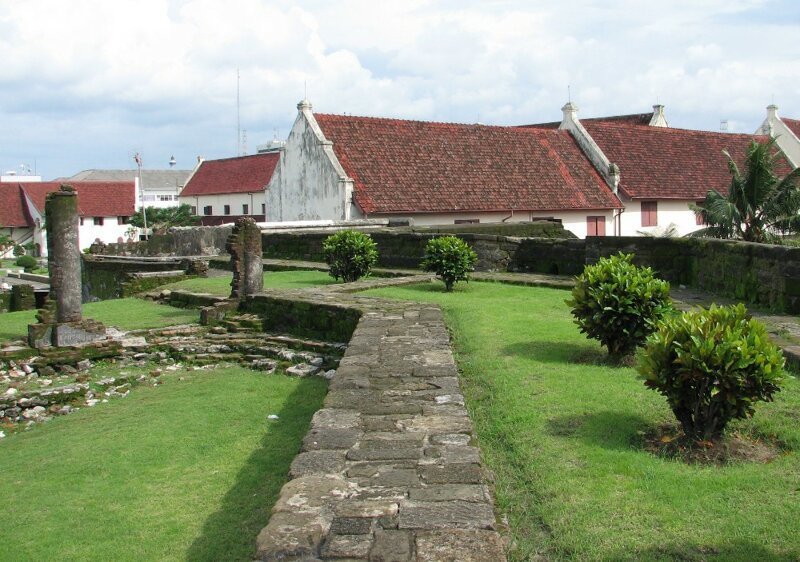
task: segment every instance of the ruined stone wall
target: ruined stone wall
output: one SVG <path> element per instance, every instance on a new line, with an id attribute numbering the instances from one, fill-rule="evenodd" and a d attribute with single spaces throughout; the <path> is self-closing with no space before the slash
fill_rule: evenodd
<path id="1" fill-rule="evenodd" d="M 82 256 L 82 294 L 83 302 L 120 298 L 131 295 L 138 288 L 145 291 L 155 285 L 151 282 L 147 283 L 136 279 L 135 273 L 148 272 L 166 272 L 171 271 L 202 275 L 204 273 L 194 267 L 194 260 L 187 258 L 166 258 L 158 260 L 134 259 L 127 259 L 87 254 Z M 171 281 L 167 279 L 161 283 Z"/>
<path id="2" fill-rule="evenodd" d="M 213 256 L 225 253 L 225 244 L 232 230 L 232 225 L 209 227 L 202 226 L 192 227 L 179 227 L 170 229 L 167 233 L 152 235 L 147 241 L 94 245 L 91 249 L 92 254 L 130 256 Z"/>

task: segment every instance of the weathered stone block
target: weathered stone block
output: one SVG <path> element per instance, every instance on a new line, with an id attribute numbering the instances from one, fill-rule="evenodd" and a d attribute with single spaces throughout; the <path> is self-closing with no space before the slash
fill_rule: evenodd
<path id="1" fill-rule="evenodd" d="M 337 474 L 342 472 L 344 468 L 345 458 L 345 451 L 321 451 L 311 451 L 300 453 L 294 460 L 291 465 L 289 474 L 290 478 L 296 478 L 302 476 L 314 474 Z"/>
<path id="2" fill-rule="evenodd" d="M 487 503 L 466 502 L 457 500 L 428 502 L 408 500 L 401 503 L 399 514 L 399 529 L 473 528 L 478 529 L 495 529 L 495 519 L 492 507 Z"/>
<path id="3" fill-rule="evenodd" d="M 311 429 L 304 438 L 303 445 L 303 451 L 325 450 L 338 449 L 349 449 L 355 445 L 362 433 L 359 429 Z"/>
<path id="4" fill-rule="evenodd" d="M 404 530 L 377 530 L 375 534 L 373 546 L 369 554 L 369 560 L 372 562 L 409 562 L 413 560 L 414 552 L 414 548 L 413 544 L 414 538 L 412 532 Z"/>
<path id="5" fill-rule="evenodd" d="M 479 465 L 470 463 L 466 464 L 461 464 L 451 463 L 442 465 L 424 465 L 420 466 L 420 474 L 425 482 L 431 484 L 444 484 L 453 483 L 478 484 L 482 482 L 482 477 Z"/>
<path id="6" fill-rule="evenodd" d="M 418 531 L 416 541 L 416 562 L 490 562 L 506 560 L 504 544 L 502 539 L 498 533 L 492 531 L 478 530 L 461 530 L 450 529 L 442 531 Z"/>
<path id="7" fill-rule="evenodd" d="M 259 534 L 256 540 L 257 551 L 256 560 L 268 561 L 301 559 L 304 557 L 315 558 L 320 548 L 324 535 L 329 528 L 329 523 L 323 518 L 315 514 L 294 512 L 280 512 L 272 515 L 268 524 Z"/>
<path id="8" fill-rule="evenodd" d="M 316 475 L 307 475 L 290 480 L 281 490 L 280 497 L 273 508 L 273 512 L 287 512 L 298 513 L 302 512 L 313 513 L 319 513 L 323 506 L 353 493 L 354 485 L 341 478 Z"/>

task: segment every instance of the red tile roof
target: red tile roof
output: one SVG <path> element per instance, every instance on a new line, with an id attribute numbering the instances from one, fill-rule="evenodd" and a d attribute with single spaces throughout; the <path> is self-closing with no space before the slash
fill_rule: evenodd
<path id="1" fill-rule="evenodd" d="M 355 182 L 354 198 L 364 213 L 467 212 L 520 210 L 543 211 L 620 208 L 621 204 L 583 154 L 571 136 L 565 132 L 511 127 L 453 124 L 374 118 L 316 114 L 317 121 L 326 138 L 332 141 L 334 151 L 345 171 Z"/>
<path id="2" fill-rule="evenodd" d="M 632 125 L 644 126 L 648 126 L 653 116 L 653 112 L 648 113 L 623 115 L 602 117 L 581 119 L 581 123 L 592 122 L 608 122 Z M 562 121 L 555 122 L 551 122 L 536 124 L 522 125 L 523 128 L 532 128 L 557 129 Z"/>
<path id="3" fill-rule="evenodd" d="M 587 120 L 581 122 L 611 162 L 620 167 L 620 192 L 629 198 L 703 200 L 710 188 L 727 194 L 731 179 L 723 149 L 727 150 L 740 166 L 745 158 L 747 147 L 752 140 L 767 141 L 767 137 L 754 135 L 719 133 L 660 127 L 643 127 L 626 124 Z"/>
<path id="4" fill-rule="evenodd" d="M 135 212 L 135 204 L 134 181 L 126 182 L 70 182 L 78 194 L 78 208 L 79 216 L 93 217 L 130 216 Z M 26 195 L 37 209 L 43 214 L 46 194 L 59 189 L 62 182 L 34 182 L 28 183 L 10 182 L 0 184 L 0 226 L 29 227 L 33 226 L 24 201 Z"/>
<path id="5" fill-rule="evenodd" d="M 203 161 L 180 194 L 181 197 L 190 196 L 239 193 L 263 192 L 271 179 L 280 157 L 278 152 L 222 159 Z"/>
<path id="6" fill-rule="evenodd" d="M 32 226 L 31 219 L 27 212 L 27 207 L 23 200 L 23 195 L 19 183 L 0 183 L 0 228 L 13 227 L 27 227 Z"/>
<path id="7" fill-rule="evenodd" d="M 110 182 L 104 181 L 87 181 L 85 182 L 67 182 L 74 188 L 78 195 L 78 210 L 79 216 L 90 217 L 130 216 L 135 213 L 135 186 L 133 181 Z M 19 183 L 39 211 L 44 212 L 46 194 L 59 189 L 63 182 Z"/>
<path id="8" fill-rule="evenodd" d="M 791 119 L 782 117 L 781 120 L 799 139 L 800 137 L 800 120 Z"/>

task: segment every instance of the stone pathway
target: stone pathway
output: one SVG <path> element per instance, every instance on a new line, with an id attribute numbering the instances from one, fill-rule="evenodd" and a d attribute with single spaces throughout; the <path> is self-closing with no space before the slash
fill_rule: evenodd
<path id="1" fill-rule="evenodd" d="M 323 409 L 316 413 L 300 453 L 290 467 L 290 482 L 284 485 L 270 521 L 257 538 L 258 560 L 324 560 L 339 559 L 385 561 L 505 561 L 504 544 L 497 531 L 492 497 L 473 437 L 442 313 L 437 307 L 415 303 L 386 303 L 383 308 L 378 300 L 338 293 L 336 298 L 364 311 L 330 387 Z M 324 302 L 334 294 L 323 295 L 305 290 L 296 292 L 295 297 Z M 360 285 L 375 285 L 375 280 Z"/>
<path id="2" fill-rule="evenodd" d="M 375 278 L 356 283 L 290 291 L 267 291 L 254 299 L 294 299 L 322 306 L 356 309 L 362 314 L 322 408 L 314 417 L 302 449 L 290 468 L 290 482 L 284 486 L 269 523 L 257 537 L 258 560 L 490 561 L 505 560 L 504 545 L 497 528 L 491 492 L 460 391 L 458 377 L 441 311 L 435 306 L 416 303 L 386 302 L 352 293 L 375 287 L 431 281 L 433 276 L 416 271 L 399 270 L 381 273 L 395 278 Z M 789 360 L 800 358 L 800 324 L 797 317 L 753 311 L 768 327 L 774 338 L 781 344 Z M 472 275 L 477 280 L 568 289 L 573 285 L 572 277 L 534 274 L 481 272 Z M 702 291 L 677 287 L 672 290 L 678 308 L 728 302 Z M 324 269 L 324 264 L 272 260 L 276 268 Z"/>

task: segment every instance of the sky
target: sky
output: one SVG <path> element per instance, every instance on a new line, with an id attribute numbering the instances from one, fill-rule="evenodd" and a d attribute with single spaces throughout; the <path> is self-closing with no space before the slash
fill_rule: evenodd
<path id="1" fill-rule="evenodd" d="M 496 125 L 514 125 L 561 120 L 561 108 L 570 98 L 584 117 L 648 112 L 656 102 L 664 105 L 670 126 L 718 131 L 724 119 L 730 132 L 752 133 L 764 119 L 769 103 L 778 105 L 782 116 L 800 118 L 800 2 L 789 0 L 544 0 L 406 0 L 399 2 L 368 0 L 277 2 L 262 0 L 0 0 L 0 173 L 30 169 L 47 179 L 71 176 L 84 169 L 133 169 L 135 153 L 140 152 L 145 169 L 167 168 L 172 155 L 180 168 L 192 169 L 198 158 L 229 158 L 276 138 L 285 139 L 297 115 L 297 103 L 306 96 L 315 112 Z"/>

